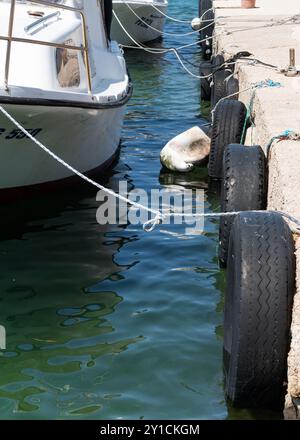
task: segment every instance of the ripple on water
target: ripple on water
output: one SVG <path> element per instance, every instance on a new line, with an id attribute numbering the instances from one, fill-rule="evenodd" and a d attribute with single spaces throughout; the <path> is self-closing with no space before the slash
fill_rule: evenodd
<path id="1" fill-rule="evenodd" d="M 222 322 L 224 274 L 219 271 L 216 257 L 218 223 L 207 219 L 203 232 L 186 236 L 180 225 L 163 226 L 146 235 L 140 227 L 99 226 L 95 219 L 97 205 L 95 191 L 84 188 L 46 196 L 38 200 L 22 202 L 8 208 L 2 206 L 2 227 L 0 233 L 0 288 L 1 322 L 7 329 L 7 351 L 0 353 L 0 418 L 99 419 L 154 418 L 189 419 L 251 418 L 250 413 L 228 411 L 224 401 L 222 379 Z M 132 50 L 126 54 L 128 65 L 135 84 L 134 96 L 129 105 L 124 128 L 120 161 L 111 175 L 108 184 L 115 188 L 119 180 L 126 180 L 131 188 L 166 188 L 181 192 L 188 188 L 199 188 L 205 191 L 206 211 L 218 209 L 218 197 L 208 188 L 206 169 L 187 175 L 178 175 L 160 171 L 159 151 L 170 138 L 194 125 L 201 124 L 199 97 L 199 83 L 185 75 L 172 54 L 157 57 Z M 175 16 L 194 17 L 198 5 L 188 0 L 171 0 L 169 14 Z M 191 47 L 185 54 L 194 63 L 200 62 L 198 51 Z M 186 32 L 189 26 L 167 23 L 168 31 Z M 182 45 L 182 38 L 166 37 L 165 46 Z M 186 43 L 198 40 L 196 35 L 186 38 Z"/>

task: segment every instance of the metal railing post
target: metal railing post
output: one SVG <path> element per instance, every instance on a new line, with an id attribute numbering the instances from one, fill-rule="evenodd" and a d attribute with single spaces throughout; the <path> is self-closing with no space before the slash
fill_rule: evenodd
<path id="1" fill-rule="evenodd" d="M 92 95 L 92 81 L 91 72 L 88 49 L 88 40 L 85 16 L 81 8 L 76 8 L 60 4 L 54 4 L 44 0 L 30 0 L 34 3 L 59 9 L 76 12 L 80 14 L 82 26 L 83 47 L 80 47 L 72 45 L 60 44 L 24 38 L 13 37 L 14 18 L 15 12 L 16 0 L 11 0 L 11 6 L 10 11 L 8 33 L 7 37 L 0 36 L 0 41 L 7 41 L 7 43 L 4 83 L 6 91 L 9 91 L 9 77 L 12 42 L 27 43 L 42 45 L 52 47 L 74 50 L 83 52 L 84 61 L 87 79 L 87 85 L 88 93 Z"/>
<path id="2" fill-rule="evenodd" d="M 84 43 L 84 60 L 86 71 L 88 86 L 88 93 L 91 94 L 92 92 L 92 85 L 91 72 L 89 59 L 88 46 L 88 39 L 87 34 L 85 17 L 83 13 L 84 12 L 80 12 L 82 20 L 82 28 Z"/>
<path id="3" fill-rule="evenodd" d="M 4 83 L 6 91 L 10 90 L 9 89 L 8 83 L 9 77 L 10 64 L 11 50 L 12 43 L 13 29 L 14 20 L 15 8 L 16 0 L 11 0 L 11 4 L 9 21 L 8 34 L 7 46 L 6 55 L 5 72 Z"/>

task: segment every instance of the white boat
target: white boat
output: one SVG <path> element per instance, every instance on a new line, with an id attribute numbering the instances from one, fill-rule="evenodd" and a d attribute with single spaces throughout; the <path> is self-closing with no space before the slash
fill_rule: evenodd
<path id="1" fill-rule="evenodd" d="M 114 17 L 112 23 L 112 38 L 122 45 L 129 46 L 137 45 L 135 43 L 145 43 L 150 42 L 162 37 L 168 4 L 168 0 L 113 0 Z"/>
<path id="2" fill-rule="evenodd" d="M 103 0 L 28 1 L 0 0 L 0 99 L 0 105 L 27 129 L 30 133 L 64 160 L 82 173 L 91 174 L 94 170 L 98 172 L 110 166 L 117 154 L 120 140 L 121 128 L 127 101 L 131 95 L 132 85 L 126 69 L 125 61 L 117 43 L 109 40 L 109 23 L 105 23 L 105 13 Z M 19 192 L 24 189 L 47 189 L 66 181 L 73 176 L 71 172 L 51 158 L 1 113 L 0 114 L 0 197 Z"/>

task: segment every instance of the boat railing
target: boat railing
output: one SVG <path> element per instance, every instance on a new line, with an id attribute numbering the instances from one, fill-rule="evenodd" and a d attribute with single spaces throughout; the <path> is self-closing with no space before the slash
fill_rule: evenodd
<path id="1" fill-rule="evenodd" d="M 86 21 L 83 8 L 69 6 L 64 4 L 56 3 L 44 0 L 30 0 L 30 3 L 39 4 L 45 6 L 49 6 L 56 9 L 60 9 L 73 12 L 80 14 L 83 40 L 83 45 L 78 46 L 74 45 L 57 43 L 27 38 L 13 37 L 13 31 L 15 14 L 16 4 L 16 0 L 11 0 L 11 3 L 9 19 L 8 31 L 7 35 L 0 35 L 0 41 L 6 41 L 7 43 L 4 77 L 5 90 L 9 91 L 9 78 L 11 57 L 12 43 L 26 43 L 40 45 L 62 49 L 78 51 L 82 52 L 84 60 L 87 82 L 88 93 L 92 94 L 92 84 L 90 63 L 89 58 L 87 30 Z M 38 24 L 36 22 L 32 24 Z"/>

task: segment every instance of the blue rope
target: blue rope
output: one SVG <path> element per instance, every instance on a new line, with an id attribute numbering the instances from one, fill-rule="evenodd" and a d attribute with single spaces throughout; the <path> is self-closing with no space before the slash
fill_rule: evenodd
<path id="1" fill-rule="evenodd" d="M 279 135 L 280 139 L 281 137 L 286 138 L 291 138 L 295 136 L 298 136 L 299 134 L 293 130 L 292 129 L 288 129 L 284 131 Z"/>
<path id="2" fill-rule="evenodd" d="M 266 79 L 266 80 L 260 82 L 255 85 L 255 89 L 258 88 L 264 88 L 268 87 L 273 88 L 277 88 L 282 87 L 282 84 L 280 82 L 276 82 L 270 79 Z"/>
<path id="3" fill-rule="evenodd" d="M 269 152 L 272 145 L 274 141 L 279 140 L 300 140 L 300 133 L 292 129 L 289 129 L 285 130 L 276 136 L 272 137 L 266 147 L 267 155 L 268 156 L 269 156 Z"/>
<path id="4" fill-rule="evenodd" d="M 243 144 L 245 139 L 247 126 L 247 121 L 252 119 L 251 118 L 254 98 L 256 89 L 263 88 L 278 88 L 283 86 L 280 82 L 276 82 L 270 79 L 267 79 L 257 83 L 253 86 L 253 90 L 249 105 L 247 108 L 247 113 L 245 119 L 243 130 L 241 138 L 241 143 Z"/>

